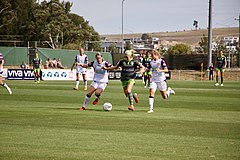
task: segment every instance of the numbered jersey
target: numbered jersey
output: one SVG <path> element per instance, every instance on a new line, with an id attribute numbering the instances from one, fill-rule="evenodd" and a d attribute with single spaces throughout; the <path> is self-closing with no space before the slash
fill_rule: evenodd
<path id="1" fill-rule="evenodd" d="M 87 66 L 95 68 L 94 69 L 94 74 L 93 81 L 96 82 L 103 82 L 107 83 L 108 81 L 108 74 L 107 70 L 102 69 L 102 67 L 109 67 L 113 66 L 106 61 L 103 61 L 100 65 L 100 62 L 99 64 L 96 60 L 92 62 Z"/>
<path id="2" fill-rule="evenodd" d="M 166 77 L 164 72 L 160 72 L 156 71 L 160 69 L 161 70 L 167 69 L 167 66 L 164 60 L 160 58 L 161 59 L 155 60 L 157 61 L 153 60 L 150 63 L 150 64 L 152 72 L 151 82 L 161 82 L 166 80 Z"/>

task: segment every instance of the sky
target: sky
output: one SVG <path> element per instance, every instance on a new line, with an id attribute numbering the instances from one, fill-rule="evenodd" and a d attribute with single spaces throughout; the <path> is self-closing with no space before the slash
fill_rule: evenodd
<path id="1" fill-rule="evenodd" d="M 160 32 L 189 30 L 194 29 L 193 22 L 196 19 L 200 28 L 208 28 L 208 16 L 209 0 L 124 0 L 123 7 L 123 23 L 124 27 L 123 28 L 124 34 Z M 79 15 L 89 22 L 90 25 L 94 27 L 95 31 L 101 35 L 108 34 L 122 34 L 122 0 L 66 0 L 73 3 L 71 10 L 71 12 Z M 239 27 L 239 21 L 234 19 L 239 18 L 240 10 L 240 0 L 212 0 L 212 28 Z"/>

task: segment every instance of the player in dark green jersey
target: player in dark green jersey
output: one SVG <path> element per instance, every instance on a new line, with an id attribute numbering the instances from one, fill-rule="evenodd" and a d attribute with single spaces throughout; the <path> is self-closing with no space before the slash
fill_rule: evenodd
<path id="1" fill-rule="evenodd" d="M 216 66 L 215 64 L 216 68 L 216 84 L 214 85 L 219 86 L 218 79 L 220 75 L 221 78 L 221 86 L 223 86 L 223 81 L 225 69 L 227 64 L 226 59 L 227 58 L 223 55 L 223 51 L 221 50 L 220 49 L 219 54 L 216 59 Z"/>
<path id="2" fill-rule="evenodd" d="M 135 79 L 137 70 L 140 68 L 140 74 L 143 74 L 145 68 L 142 64 L 138 62 L 133 60 L 133 50 L 127 50 L 124 55 L 124 59 L 120 60 L 117 64 L 116 66 L 108 67 L 110 68 L 104 67 L 103 68 L 107 70 L 112 70 L 117 69 L 121 67 L 122 68 L 121 73 L 121 80 L 124 93 L 127 98 L 128 96 L 129 101 L 129 105 L 130 104 L 128 108 L 129 110 L 134 111 L 133 100 L 134 99 L 137 104 L 138 102 L 138 98 L 136 93 L 133 94 L 132 91 L 133 86 L 135 83 Z"/>
<path id="3" fill-rule="evenodd" d="M 145 71 L 143 75 L 144 76 L 144 80 L 145 88 L 149 87 L 150 85 L 151 71 L 150 63 L 151 61 L 151 51 L 147 51 L 145 58 L 144 56 L 143 59 L 142 65 L 143 64 L 146 70 Z"/>
<path id="4" fill-rule="evenodd" d="M 38 54 L 36 51 L 35 56 L 36 57 L 32 60 L 34 75 L 34 79 L 35 83 L 39 83 L 40 81 L 40 73 L 42 62 L 40 58 L 39 59 Z"/>

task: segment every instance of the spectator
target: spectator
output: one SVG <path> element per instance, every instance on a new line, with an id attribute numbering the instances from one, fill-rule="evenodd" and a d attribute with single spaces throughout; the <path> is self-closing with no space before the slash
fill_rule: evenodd
<path id="1" fill-rule="evenodd" d="M 48 58 L 48 67 L 53 68 L 53 62 L 51 58 Z"/>
<path id="2" fill-rule="evenodd" d="M 49 67 L 49 58 L 48 58 L 45 63 L 44 65 L 44 69 L 48 69 Z"/>
<path id="3" fill-rule="evenodd" d="M 53 66 L 53 68 L 57 68 L 57 62 L 56 58 L 53 58 L 52 62 Z"/>
<path id="4" fill-rule="evenodd" d="M 214 68 L 212 63 L 211 63 L 208 69 L 209 69 L 209 80 L 214 80 Z"/>
<path id="5" fill-rule="evenodd" d="M 27 69 L 27 66 L 25 62 L 23 60 L 22 63 L 20 66 L 22 69 Z"/>
<path id="6" fill-rule="evenodd" d="M 64 69 L 63 64 L 62 66 L 61 59 L 59 57 L 57 60 L 57 68 Z"/>

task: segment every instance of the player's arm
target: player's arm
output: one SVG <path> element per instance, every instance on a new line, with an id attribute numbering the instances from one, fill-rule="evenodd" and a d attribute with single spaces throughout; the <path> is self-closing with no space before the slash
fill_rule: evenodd
<path id="1" fill-rule="evenodd" d="M 71 72 L 76 64 L 76 61 L 74 61 L 72 65 L 71 70 Z"/>
<path id="2" fill-rule="evenodd" d="M 226 69 L 227 65 L 227 61 L 225 56 L 224 61 L 224 69 Z"/>
<path id="3" fill-rule="evenodd" d="M 82 64 L 80 64 L 78 65 L 84 68 L 93 67 L 94 60 L 93 62 L 85 64 L 86 63 Z"/>
<path id="4" fill-rule="evenodd" d="M 39 69 L 43 68 L 42 67 L 42 60 L 40 58 L 40 62 Z"/>
<path id="5" fill-rule="evenodd" d="M 146 70 L 146 66 L 145 68 L 141 63 L 140 68 L 140 72 L 143 76 L 143 74 Z"/>
<path id="6" fill-rule="evenodd" d="M 146 68 L 143 64 L 139 63 L 140 71 L 139 72 L 142 76 L 143 74 L 146 70 Z"/>
<path id="7" fill-rule="evenodd" d="M 168 72 L 168 69 L 166 64 L 164 60 L 162 60 L 160 65 L 161 65 L 163 69 L 158 68 L 156 69 L 158 73 L 159 72 Z"/>
<path id="8" fill-rule="evenodd" d="M 163 69 L 156 68 L 158 69 L 156 69 L 158 73 L 159 72 L 168 72 L 168 68 L 166 67 Z"/>
<path id="9" fill-rule="evenodd" d="M 101 68 L 107 70 L 112 70 L 117 69 L 122 66 L 122 61 L 120 60 L 117 64 L 116 66 L 107 67 L 105 66 Z"/>
<path id="10" fill-rule="evenodd" d="M 120 68 L 116 65 L 117 66 L 108 67 L 104 66 L 104 67 L 101 68 L 107 70 L 112 70 Z"/>

